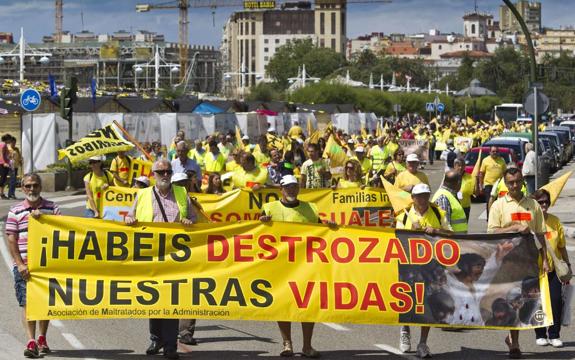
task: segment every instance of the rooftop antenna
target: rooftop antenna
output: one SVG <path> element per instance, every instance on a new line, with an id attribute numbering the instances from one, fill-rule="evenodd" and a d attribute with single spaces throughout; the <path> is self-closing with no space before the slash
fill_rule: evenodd
<path id="1" fill-rule="evenodd" d="M 475 13 L 478 13 L 478 7 L 477 0 L 474 0 L 474 5 Z"/>
<path id="2" fill-rule="evenodd" d="M 81 19 L 82 31 L 86 30 L 85 29 L 84 23 L 84 19 L 83 10 L 81 10 Z"/>

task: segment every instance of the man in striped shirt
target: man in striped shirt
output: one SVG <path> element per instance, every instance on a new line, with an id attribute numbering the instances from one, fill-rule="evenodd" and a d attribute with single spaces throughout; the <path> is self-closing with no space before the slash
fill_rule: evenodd
<path id="1" fill-rule="evenodd" d="M 29 339 L 24 355 L 30 358 L 36 358 L 40 357 L 40 352 L 45 353 L 50 352 L 46 339 L 46 335 L 49 323 L 48 319 L 39 321 L 39 330 L 40 334 L 36 342 L 35 336 L 36 332 L 36 321 L 27 321 L 25 313 L 26 301 L 26 283 L 30 277 L 27 262 L 28 236 L 28 222 L 29 216 L 37 218 L 42 214 L 48 214 L 59 215 L 60 211 L 57 205 L 53 202 L 45 199 L 40 196 L 41 190 L 41 180 L 39 176 L 34 173 L 23 175 L 22 182 L 22 189 L 25 199 L 11 207 L 7 216 L 5 229 L 8 241 L 10 253 L 14 261 L 13 270 L 15 281 L 16 296 L 20 306 L 23 310 L 23 316 L 22 320 Z"/>

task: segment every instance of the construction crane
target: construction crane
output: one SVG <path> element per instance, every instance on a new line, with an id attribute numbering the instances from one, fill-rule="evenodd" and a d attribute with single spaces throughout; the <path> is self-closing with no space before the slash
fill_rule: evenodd
<path id="1" fill-rule="evenodd" d="M 178 31 L 180 49 L 179 53 L 180 61 L 180 74 L 183 81 L 187 70 L 189 39 L 189 31 L 188 8 L 210 8 L 213 10 L 224 7 L 245 7 L 249 3 L 271 3 L 277 7 L 284 3 L 294 3 L 294 1 L 285 0 L 279 1 L 255 1 L 233 0 L 174 0 L 161 3 L 151 4 L 136 4 L 136 12 L 148 12 L 157 9 L 179 9 L 179 33 Z M 320 0 L 321 4 L 358 4 L 381 3 L 391 3 L 393 0 Z"/>

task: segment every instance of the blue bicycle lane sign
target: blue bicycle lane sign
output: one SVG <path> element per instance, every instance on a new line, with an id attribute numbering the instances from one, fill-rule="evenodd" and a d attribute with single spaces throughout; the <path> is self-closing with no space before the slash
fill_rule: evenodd
<path id="1" fill-rule="evenodd" d="M 41 103 L 41 95 L 37 90 L 29 88 L 25 90 L 21 93 L 20 100 L 21 107 L 30 112 L 34 111 L 38 109 Z"/>

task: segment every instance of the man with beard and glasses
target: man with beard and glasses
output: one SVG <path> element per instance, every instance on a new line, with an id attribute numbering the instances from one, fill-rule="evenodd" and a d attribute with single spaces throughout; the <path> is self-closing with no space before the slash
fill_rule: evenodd
<path id="1" fill-rule="evenodd" d="M 169 161 L 162 159 L 155 162 L 152 168 L 156 182 L 154 186 L 139 190 L 130 213 L 126 216 L 125 223 L 132 226 L 138 222 L 162 222 L 171 223 L 178 222 L 184 225 L 192 225 L 197 219 L 190 199 L 185 188 L 171 184 L 172 168 Z M 165 357 L 171 359 L 178 359 L 177 346 L 179 323 L 178 319 L 149 319 L 149 326 L 151 343 L 145 353 L 149 355 L 156 355 L 163 348 Z"/>
<path id="2" fill-rule="evenodd" d="M 23 309 L 22 314 L 22 320 L 29 340 L 23 354 L 30 358 L 36 358 L 40 357 L 40 353 L 46 353 L 50 352 L 46 339 L 47 330 L 49 324 L 49 320 L 42 320 L 38 321 L 40 335 L 37 340 L 35 339 L 36 329 L 36 321 L 26 321 L 26 285 L 30 277 L 27 261 L 28 237 L 28 221 L 29 217 L 38 218 L 41 214 L 60 215 L 60 211 L 57 205 L 53 202 L 45 199 L 41 197 L 42 186 L 40 177 L 34 173 L 23 175 L 22 182 L 22 189 L 25 199 L 11 207 L 7 215 L 5 232 L 7 236 L 9 249 L 13 260 L 13 271 L 15 282 L 16 295 L 19 305 Z"/>

